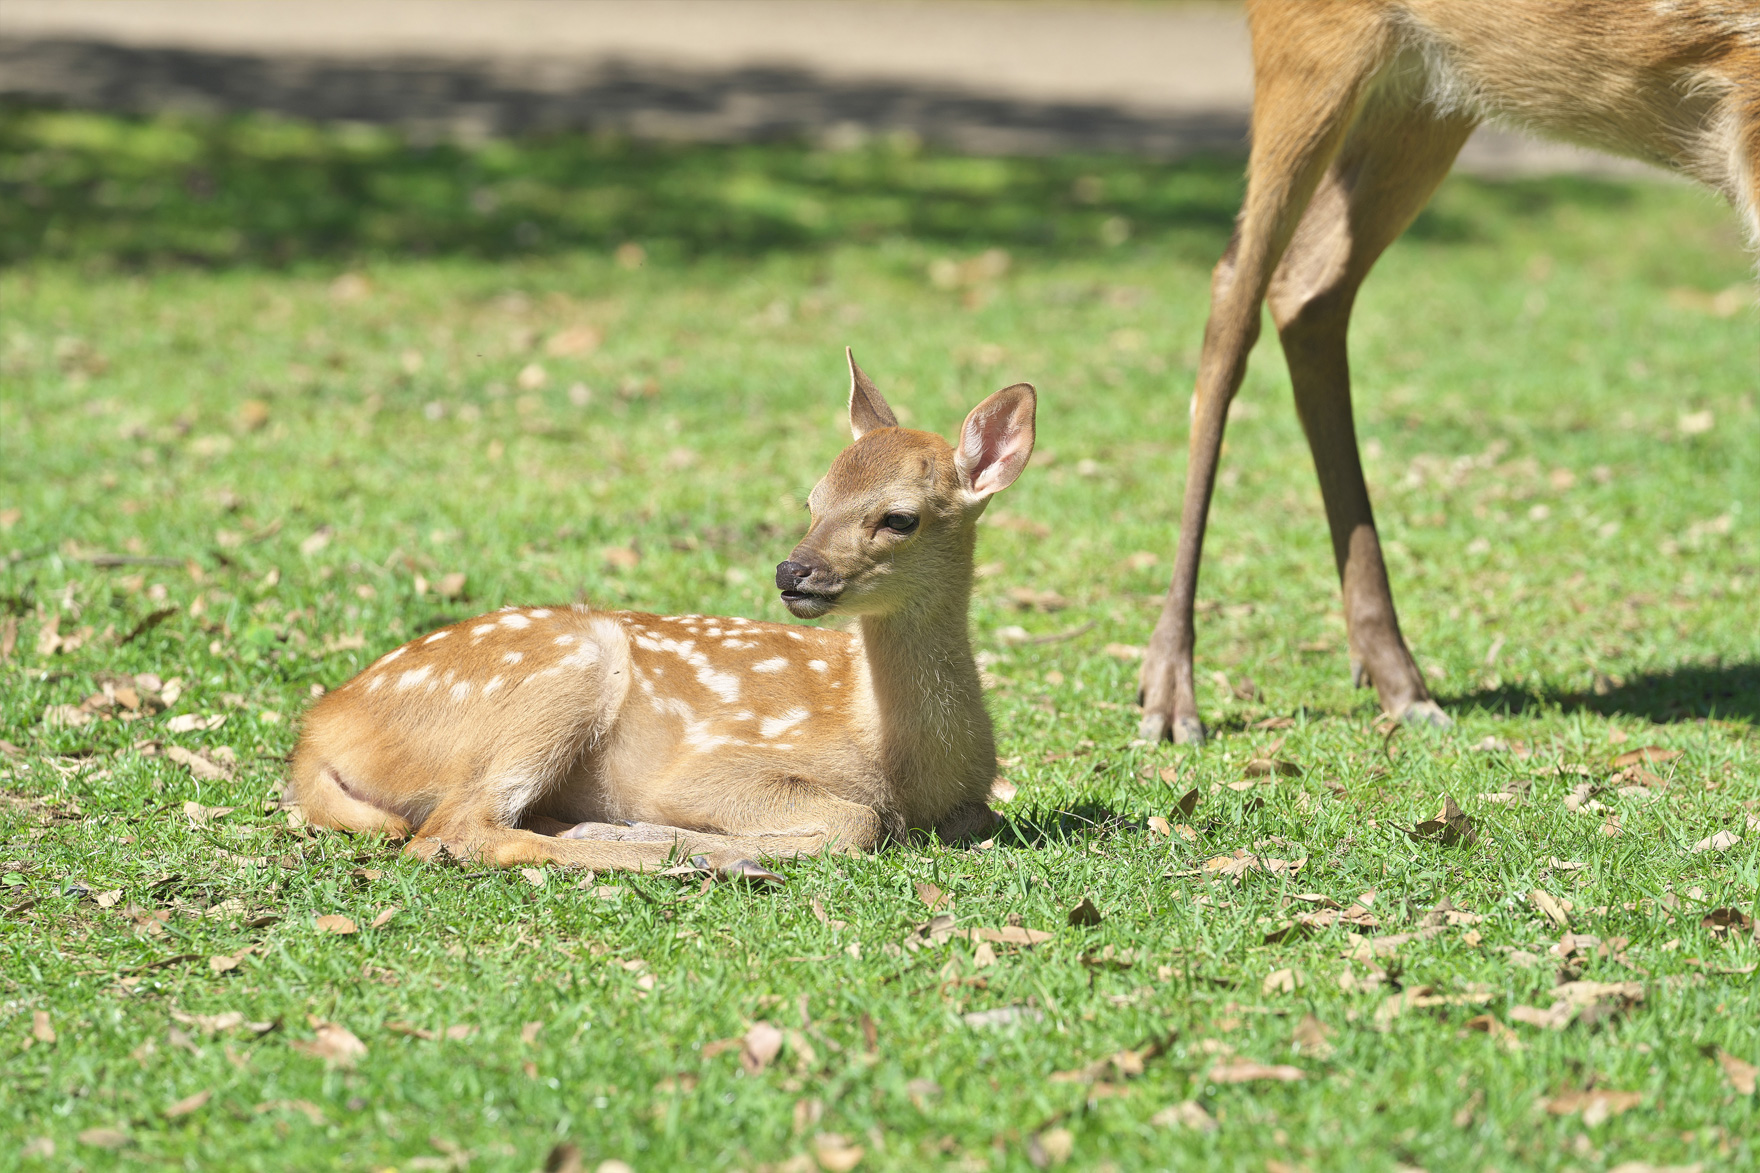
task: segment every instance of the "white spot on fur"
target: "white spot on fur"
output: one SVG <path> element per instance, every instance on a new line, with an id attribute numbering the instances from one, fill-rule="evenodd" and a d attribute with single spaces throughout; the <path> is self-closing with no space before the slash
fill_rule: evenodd
<path id="1" fill-rule="evenodd" d="M 487 682 L 483 688 L 483 694 L 486 698 L 491 695 L 503 686 L 503 678 L 497 675 Z"/>
<path id="2" fill-rule="evenodd" d="M 472 629 L 472 633 L 473 637 L 480 638 L 495 630 L 495 624 L 483 624 L 477 626 Z"/>
<path id="3" fill-rule="evenodd" d="M 384 684 L 385 680 L 384 675 L 375 675 L 368 681 L 367 688 L 367 692 L 373 692 L 378 690 Z"/>
<path id="4" fill-rule="evenodd" d="M 809 712 L 804 708 L 797 707 L 779 716 L 766 718 L 760 722 L 760 735 L 767 739 L 776 737 L 804 721 L 808 718 Z"/>
<path id="5" fill-rule="evenodd" d="M 544 619 L 550 617 L 552 613 L 548 608 L 538 608 L 529 613 L 532 619 Z"/>
<path id="6" fill-rule="evenodd" d="M 554 642 L 559 645 L 567 645 L 571 644 L 575 641 L 575 637 L 571 634 L 565 634 L 555 637 Z"/>
<path id="7" fill-rule="evenodd" d="M 661 650 L 661 642 L 646 635 L 638 635 L 634 641 L 638 647 L 644 650 L 657 652 Z"/>
<path id="8" fill-rule="evenodd" d="M 452 632 L 443 629 L 430 635 L 423 640 L 424 645 L 437 642 L 449 636 Z"/>
<path id="9" fill-rule="evenodd" d="M 461 681 L 453 685 L 450 692 L 451 697 L 455 702 L 462 701 L 471 693 L 472 685 L 466 681 Z"/>
<path id="10" fill-rule="evenodd" d="M 740 677 L 730 673 L 718 672 L 706 665 L 699 668 L 696 674 L 696 680 L 714 693 L 725 703 L 731 704 L 740 697 Z"/>
<path id="11" fill-rule="evenodd" d="M 563 658 L 558 662 L 560 666 L 585 669 L 593 666 L 601 660 L 601 649 L 595 644 L 589 641 L 583 641 L 577 649 Z"/>
<path id="12" fill-rule="evenodd" d="M 515 613 L 507 613 L 499 621 L 501 625 L 517 630 L 528 627 L 531 621 L 526 616 Z"/>
<path id="13" fill-rule="evenodd" d="M 732 719 L 738 721 L 749 721 L 754 719 L 754 714 L 749 711 L 742 711 L 733 715 Z"/>
<path id="14" fill-rule="evenodd" d="M 432 670 L 431 666 L 425 665 L 421 667 L 405 671 L 400 676 L 397 687 L 401 690 L 409 689 L 420 683 L 428 677 Z"/>
<path id="15" fill-rule="evenodd" d="M 379 666 L 388 665 L 404 654 L 407 648 L 400 646 L 383 656 L 378 662 Z"/>
<path id="16" fill-rule="evenodd" d="M 790 630 L 786 632 L 786 633 L 789 638 L 799 641 L 804 641 L 805 637 L 796 631 Z"/>
<path id="17" fill-rule="evenodd" d="M 512 664 L 520 663 L 523 659 L 523 653 L 518 651 L 510 651 L 504 655 L 503 659 L 505 663 Z"/>
<path id="18" fill-rule="evenodd" d="M 771 674 L 783 672 L 789 667 L 789 661 L 784 657 L 775 657 L 753 664 L 751 668 L 752 672 L 760 674 Z"/>
<path id="19" fill-rule="evenodd" d="M 807 666 L 813 671 L 823 673 L 828 671 L 829 664 L 822 660 L 814 659 L 807 662 Z"/>
<path id="20" fill-rule="evenodd" d="M 740 650 L 757 646 L 755 641 L 736 639 L 738 638 L 727 638 L 722 641 L 722 647 L 731 650 Z"/>

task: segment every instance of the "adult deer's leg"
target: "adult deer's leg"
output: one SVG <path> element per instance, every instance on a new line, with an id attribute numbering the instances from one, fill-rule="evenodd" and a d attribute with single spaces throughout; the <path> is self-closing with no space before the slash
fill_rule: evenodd
<path id="1" fill-rule="evenodd" d="M 1178 742 L 1202 742 L 1204 733 L 1196 708 L 1193 674 L 1193 607 L 1203 537 L 1228 407 L 1244 373 L 1247 356 L 1258 336 L 1260 311 L 1272 275 L 1311 196 L 1355 116 L 1367 82 L 1391 53 L 1391 31 L 1371 6 L 1289 2 L 1251 4 L 1256 84 L 1247 194 L 1227 251 L 1213 274 L 1212 299 L 1194 395 L 1186 486 L 1172 582 L 1141 673 L 1140 698 L 1144 711 L 1139 735 L 1152 741 L 1168 735 Z"/>
<path id="2" fill-rule="evenodd" d="M 1267 300 L 1290 368 L 1297 409 L 1312 452 L 1325 505 L 1343 595 L 1354 681 L 1372 680 L 1387 714 L 1445 725 L 1448 719 L 1430 698 L 1421 675 L 1401 635 L 1362 470 L 1354 431 L 1346 339 L 1355 292 L 1383 250 L 1408 226 L 1445 175 L 1473 126 L 1471 118 L 1438 118 L 1395 89 L 1376 90 L 1367 101 L 1315 193 L 1272 280 Z"/>

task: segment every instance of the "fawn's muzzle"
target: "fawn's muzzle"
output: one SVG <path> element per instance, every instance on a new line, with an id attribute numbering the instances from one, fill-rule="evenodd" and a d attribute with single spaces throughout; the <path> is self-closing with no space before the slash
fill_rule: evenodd
<path id="1" fill-rule="evenodd" d="M 782 601 L 797 617 L 810 618 L 826 613 L 835 602 L 842 589 L 842 584 L 823 568 L 789 560 L 778 564 L 775 579 Z M 816 584 L 811 582 L 816 574 L 821 581 Z"/>

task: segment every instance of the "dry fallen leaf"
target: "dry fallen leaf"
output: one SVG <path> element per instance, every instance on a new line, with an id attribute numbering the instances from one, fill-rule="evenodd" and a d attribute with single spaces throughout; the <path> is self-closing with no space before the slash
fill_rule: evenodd
<path id="1" fill-rule="evenodd" d="M 1719 1048 L 1714 1054 L 1731 1086 L 1737 1093 L 1746 1096 L 1751 1096 L 1755 1093 L 1757 1076 L 1760 1072 L 1759 1068 Z"/>
<path id="2" fill-rule="evenodd" d="M 1754 929 L 1755 923 L 1752 917 L 1736 908 L 1720 907 L 1712 910 L 1701 918 L 1701 926 L 1717 936 L 1733 931 L 1736 936 L 1746 934 Z"/>
<path id="3" fill-rule="evenodd" d="M 980 941 L 973 953 L 972 964 L 975 969 L 983 969 L 995 965 L 998 959 L 995 950 L 987 941 Z"/>
<path id="4" fill-rule="evenodd" d="M 457 599 L 464 596 L 467 577 L 464 572 L 453 572 L 443 575 L 433 586 L 434 591 L 441 597 L 447 599 Z"/>
<path id="5" fill-rule="evenodd" d="M 1162 837 L 1171 837 L 1173 833 L 1172 825 L 1167 819 L 1160 816 L 1150 816 L 1147 820 L 1148 829 L 1153 833 Z"/>
<path id="6" fill-rule="evenodd" d="M 164 748 L 164 755 L 169 759 L 185 766 L 196 779 L 204 781 L 225 780 L 231 778 L 231 771 L 224 766 L 216 763 L 205 756 L 176 745 L 169 745 Z"/>
<path id="7" fill-rule="evenodd" d="M 846 1137 L 839 1134 L 824 1133 L 816 1136 L 812 1145 L 815 1157 L 825 1173 L 848 1173 L 860 1163 L 865 1153 L 864 1147 L 852 1144 Z"/>
<path id="8" fill-rule="evenodd" d="M 193 1113 L 207 1104 L 213 1094 L 211 1089 L 205 1089 L 170 1104 L 163 1112 L 166 1117 L 174 1119 Z"/>
<path id="9" fill-rule="evenodd" d="M 1465 1025 L 1468 1030 L 1485 1033 L 1507 1049 L 1513 1051 L 1521 1050 L 1524 1046 L 1519 1037 L 1511 1028 L 1490 1014 L 1480 1014 L 1468 1020 Z"/>
<path id="10" fill-rule="evenodd" d="M 237 808 L 218 806 L 211 807 L 192 801 L 186 801 L 181 808 L 183 812 L 193 825 L 202 825 L 232 812 Z"/>
<path id="11" fill-rule="evenodd" d="M 1695 843 L 1691 848 L 1691 852 L 1696 854 L 1711 851 L 1722 852 L 1741 843 L 1743 838 L 1732 831 L 1725 829 Z"/>
<path id="12" fill-rule="evenodd" d="M 1550 991 L 1555 1003 L 1546 1010 L 1520 1005 L 1511 1007 L 1508 1015 L 1512 1020 L 1557 1031 L 1563 1030 L 1574 1022 L 1592 1026 L 1623 1012 L 1644 999 L 1644 986 L 1638 982 L 1605 983 L 1590 981 L 1575 981 L 1560 984 Z"/>
<path id="13" fill-rule="evenodd" d="M 1175 809 L 1180 816 L 1189 818 L 1200 801 L 1201 795 L 1198 788 L 1193 787 L 1184 794 L 1176 804 Z"/>
<path id="14" fill-rule="evenodd" d="M 546 883 L 546 875 L 544 871 L 538 868 L 527 867 L 519 869 L 519 873 L 527 882 L 536 887 L 543 887 Z"/>
<path id="15" fill-rule="evenodd" d="M 777 1056 L 783 1043 L 783 1033 L 767 1021 L 757 1021 L 750 1027 L 742 1042 L 741 1063 L 748 1073 L 757 1074 L 766 1068 Z"/>
<path id="16" fill-rule="evenodd" d="M 1262 993 L 1268 996 L 1281 993 L 1292 993 L 1306 986 L 1306 976 L 1299 970 L 1292 968 L 1280 968 L 1270 973 L 1262 982 Z"/>
<path id="17" fill-rule="evenodd" d="M 348 935 L 357 932 L 357 926 L 351 918 L 338 914 L 328 914 L 316 918 L 315 926 L 319 932 L 340 935 Z"/>
<path id="18" fill-rule="evenodd" d="M 38 1010 L 32 1013 L 32 1022 L 31 1037 L 37 1042 L 45 1044 L 54 1044 L 57 1040 L 57 1034 L 53 1027 L 50 1015 L 46 1011 Z"/>
<path id="19" fill-rule="evenodd" d="M 1553 896 L 1541 889 L 1536 889 L 1530 892 L 1530 900 L 1540 912 L 1560 928 L 1566 928 L 1570 925 L 1568 915 L 1562 904 Z"/>
<path id="20" fill-rule="evenodd" d="M 1451 796 L 1444 795 L 1440 810 L 1429 819 L 1415 825 L 1411 833 L 1412 838 L 1421 840 L 1434 838 L 1444 847 L 1471 846 L 1476 842 L 1477 832 L 1470 818 L 1460 809 Z"/>
<path id="21" fill-rule="evenodd" d="M 376 915 L 369 923 L 369 927 L 376 929 L 382 927 L 387 923 L 401 910 L 401 906 L 393 905 L 386 908 Z"/>
<path id="22" fill-rule="evenodd" d="M 1237 1060 L 1218 1064 L 1212 1067 L 1206 1077 L 1212 1082 L 1230 1084 L 1269 1080 L 1269 1081 L 1292 1082 L 1301 1080 L 1306 1076 L 1302 1069 L 1289 1065 L 1267 1065 L 1245 1060 Z"/>
<path id="23" fill-rule="evenodd" d="M 1647 746 L 1625 752 L 1614 758 L 1612 764 L 1615 769 L 1621 769 L 1644 762 L 1667 762 L 1683 756 L 1683 751 L 1654 746 Z"/>
<path id="24" fill-rule="evenodd" d="M 1553 1115 L 1573 1115 L 1581 1112 L 1584 1125 L 1593 1128 L 1613 1116 L 1619 1115 L 1643 1103 L 1644 1096 L 1636 1092 L 1595 1089 L 1588 1091 L 1570 1090 L 1543 1101 L 1545 1109 Z"/>
<path id="25" fill-rule="evenodd" d="M 1080 902 L 1069 911 L 1067 919 L 1070 925 L 1080 927 L 1092 927 L 1101 924 L 1103 920 L 1102 912 L 1089 896 L 1084 896 Z"/>
<path id="26" fill-rule="evenodd" d="M 1158 1127 L 1180 1127 L 1202 1132 L 1214 1132 L 1218 1126 L 1215 1120 L 1203 1107 L 1193 1100 L 1187 1100 L 1161 1109 L 1150 1118 L 1151 1125 Z"/>
<path id="27" fill-rule="evenodd" d="M 521 1029 L 520 1036 L 522 1043 L 529 1045 L 534 1044 L 544 1024 L 540 1019 L 524 1023 Z"/>
<path id="28" fill-rule="evenodd" d="M 952 897 L 937 885 L 929 882 L 916 882 L 915 887 L 916 894 L 932 913 L 944 907 L 951 906 Z"/>
<path id="29" fill-rule="evenodd" d="M 1004 777 L 997 775 L 993 780 L 990 793 L 990 800 L 994 802 L 1005 803 L 1015 798 L 1018 793 L 1018 788 Z"/>
<path id="30" fill-rule="evenodd" d="M 1335 1048 L 1330 1040 L 1333 1031 L 1310 1012 L 1304 1015 L 1295 1028 L 1292 1034 L 1292 1040 L 1300 1049 L 1302 1053 L 1323 1059 L 1332 1054 Z"/>
<path id="31" fill-rule="evenodd" d="M 81 1144 L 100 1148 L 119 1149 L 127 1146 L 130 1142 L 129 1134 L 119 1129 L 98 1127 L 84 1130 L 78 1134 L 77 1138 Z"/>
<path id="32" fill-rule="evenodd" d="M 295 1040 L 289 1044 L 293 1049 L 321 1059 L 340 1067 L 353 1067 L 359 1058 L 367 1053 L 367 1047 L 352 1032 L 335 1023 L 321 1022 L 315 1028 L 315 1038 L 311 1040 Z"/>

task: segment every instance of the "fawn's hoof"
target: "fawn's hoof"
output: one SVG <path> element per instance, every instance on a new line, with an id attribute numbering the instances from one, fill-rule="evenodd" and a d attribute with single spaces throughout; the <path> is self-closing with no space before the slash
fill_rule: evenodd
<path id="1" fill-rule="evenodd" d="M 742 858 L 716 864 L 704 856 L 697 856 L 691 861 L 699 866 L 708 867 L 718 881 L 744 880 L 748 882 L 786 885 L 785 878 L 750 859 Z"/>
<path id="2" fill-rule="evenodd" d="M 1425 700 L 1411 703 L 1399 715 L 1399 720 L 1407 725 L 1435 728 L 1449 728 L 1455 723 L 1434 701 Z"/>
<path id="3" fill-rule="evenodd" d="M 1146 713 L 1140 723 L 1138 737 L 1144 741 L 1155 743 L 1165 738 L 1176 744 L 1202 746 L 1207 740 L 1206 731 L 1201 721 L 1196 716 L 1174 717 L 1171 722 L 1161 713 Z"/>

